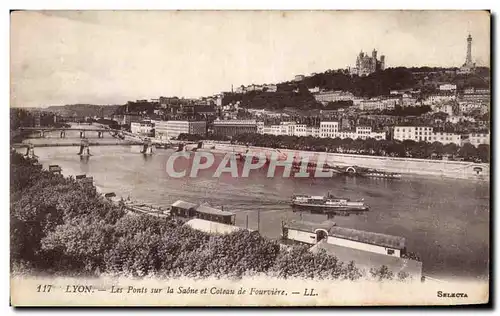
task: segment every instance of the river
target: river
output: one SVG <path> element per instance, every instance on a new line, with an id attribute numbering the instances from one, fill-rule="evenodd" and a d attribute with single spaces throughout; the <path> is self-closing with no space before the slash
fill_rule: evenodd
<path id="1" fill-rule="evenodd" d="M 335 216 L 334 221 L 340 226 L 405 237 L 407 241 L 407 249 L 419 254 L 423 262 L 423 274 L 438 278 L 487 278 L 489 274 L 489 233 L 490 207 L 489 182 L 411 177 L 395 180 L 335 176 L 331 178 L 296 178 L 268 177 L 262 172 L 251 172 L 249 179 L 233 178 L 228 175 L 217 178 L 212 177 L 213 170 L 202 171 L 197 178 L 172 178 L 166 174 L 166 162 L 173 150 L 158 149 L 152 156 L 146 157 L 140 154 L 141 146 L 96 146 L 91 148 L 92 156 L 87 161 L 79 159 L 77 147 L 37 147 L 34 152 L 46 169 L 50 163 L 61 165 L 65 175 L 86 174 L 93 177 L 96 185 L 102 192 L 115 192 L 118 196 L 127 197 L 149 203 L 167 207 L 178 199 L 198 203 L 206 202 L 236 213 L 236 225 L 257 229 L 265 236 L 278 239 L 282 220 L 302 218 L 309 221 L 323 222 L 327 217 L 319 215 L 293 213 L 289 205 L 291 195 L 299 193 L 321 195 L 330 192 L 337 196 L 359 199 L 363 197 L 370 206 L 370 211 L 363 215 L 354 215 L 347 217 Z M 58 136 L 54 134 L 43 141 L 59 142 Z M 67 134 L 74 142 L 77 136 L 75 131 L 75 135 Z M 106 134 L 105 140 L 112 137 Z"/>

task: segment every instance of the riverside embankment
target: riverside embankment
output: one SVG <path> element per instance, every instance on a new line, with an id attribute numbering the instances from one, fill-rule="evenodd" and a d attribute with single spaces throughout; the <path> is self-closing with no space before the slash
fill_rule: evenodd
<path id="1" fill-rule="evenodd" d="M 489 164 L 457 161 L 420 159 L 361 155 L 350 154 L 328 153 L 282 149 L 279 149 L 279 152 L 288 156 L 299 157 L 317 157 L 319 154 L 326 155 L 326 163 L 330 165 L 343 166 L 356 166 L 368 168 L 372 168 L 383 171 L 394 172 L 411 175 L 432 176 L 461 179 L 489 181 L 490 169 Z M 213 151 L 220 152 L 236 152 L 243 153 L 248 150 L 255 153 L 263 152 L 269 155 L 270 152 L 276 152 L 276 149 L 261 147 L 238 145 L 209 141 L 204 141 L 203 148 Z"/>

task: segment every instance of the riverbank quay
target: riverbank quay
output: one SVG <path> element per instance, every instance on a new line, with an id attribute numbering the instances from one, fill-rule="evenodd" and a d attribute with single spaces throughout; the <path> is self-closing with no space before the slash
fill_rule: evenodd
<path id="1" fill-rule="evenodd" d="M 345 167 L 352 166 L 357 166 L 367 168 L 371 168 L 387 172 L 394 172 L 408 175 L 429 176 L 458 179 L 485 181 L 489 182 L 490 176 L 490 164 L 455 161 L 391 157 L 373 156 L 335 153 L 303 151 L 239 145 L 227 143 L 210 141 L 203 141 L 203 149 L 216 153 L 244 153 L 248 151 L 254 153 L 262 152 L 268 154 L 279 151 L 282 155 L 290 155 L 296 157 L 316 157 L 319 155 L 325 155 L 325 163 L 332 165 Z"/>

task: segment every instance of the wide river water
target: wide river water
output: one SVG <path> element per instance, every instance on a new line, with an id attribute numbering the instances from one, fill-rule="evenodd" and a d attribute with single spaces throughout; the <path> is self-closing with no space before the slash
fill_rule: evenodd
<path id="1" fill-rule="evenodd" d="M 196 203 L 206 202 L 236 213 L 236 225 L 257 229 L 264 235 L 271 238 L 279 238 L 281 220 L 298 219 L 320 222 L 326 220 L 326 216 L 293 213 L 289 205 L 291 195 L 299 193 L 321 195 L 329 192 L 337 196 L 359 199 L 363 198 L 370 206 L 370 211 L 363 215 L 354 215 L 347 217 L 336 216 L 333 220 L 340 226 L 405 237 L 408 250 L 419 254 L 423 262 L 424 275 L 445 279 L 456 277 L 473 278 L 487 278 L 489 273 L 489 230 L 490 208 L 489 183 L 449 179 L 409 177 L 398 180 L 391 180 L 337 176 L 330 178 L 296 178 L 268 177 L 262 172 L 251 172 L 248 178 L 233 178 L 227 175 L 217 178 L 212 177 L 214 169 L 199 173 L 199 177 L 171 178 L 166 172 L 166 161 L 173 151 L 162 149 L 155 150 L 154 155 L 146 157 L 140 153 L 141 146 L 93 146 L 91 150 L 92 156 L 87 160 L 81 160 L 77 153 L 79 147 L 37 147 L 34 152 L 46 169 L 50 163 L 62 166 L 64 175 L 86 174 L 93 177 L 96 185 L 102 192 L 114 192 L 119 196 L 167 207 L 178 199 Z M 73 136 L 68 133 L 65 141 L 78 142 L 76 132 Z M 42 141 L 61 142 L 57 135 L 52 135 Z M 43 140 L 33 139 L 33 143 Z M 105 139 L 111 137 L 106 133 Z"/>

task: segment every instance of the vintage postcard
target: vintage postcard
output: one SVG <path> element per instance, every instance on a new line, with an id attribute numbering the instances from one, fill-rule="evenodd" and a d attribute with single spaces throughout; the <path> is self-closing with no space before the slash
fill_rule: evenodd
<path id="1" fill-rule="evenodd" d="M 491 128 L 490 11 L 12 11 L 10 19 L 10 244 L 11 306 L 412 306 L 488 304 L 490 300 L 490 158 Z"/>

